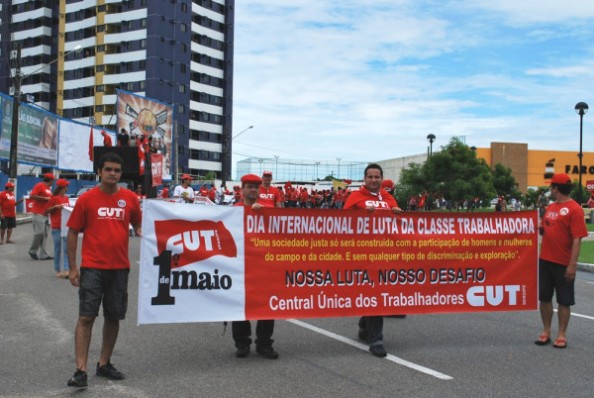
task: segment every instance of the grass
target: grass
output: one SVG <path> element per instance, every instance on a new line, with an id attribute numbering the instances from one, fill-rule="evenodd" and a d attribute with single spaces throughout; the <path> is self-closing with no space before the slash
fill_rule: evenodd
<path id="1" fill-rule="evenodd" d="M 579 257 L 578 262 L 582 262 L 587 263 L 594 264 L 594 241 L 582 241 L 580 253 Z"/>

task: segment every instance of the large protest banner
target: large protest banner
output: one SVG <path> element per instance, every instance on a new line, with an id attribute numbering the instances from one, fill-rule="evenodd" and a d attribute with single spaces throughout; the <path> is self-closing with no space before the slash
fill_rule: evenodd
<path id="1" fill-rule="evenodd" d="M 117 129 L 118 133 L 123 127 L 129 133 L 132 138 L 137 137 L 151 139 L 151 146 L 159 151 L 163 156 L 163 162 L 162 177 L 167 180 L 171 179 L 173 155 L 172 149 L 174 117 L 172 105 L 168 104 L 132 93 L 121 90 L 117 90 Z"/>
<path id="2" fill-rule="evenodd" d="M 92 138 L 94 146 L 102 147 L 104 139 L 101 133 L 103 130 L 111 138 L 112 142 L 116 143 L 116 134 L 111 131 L 106 131 L 101 128 L 62 119 L 59 123 L 59 168 L 84 172 L 94 172 L 93 167 L 93 162 L 88 155 L 89 145 L 89 141 L 91 137 L 91 130 L 93 130 Z"/>
<path id="3" fill-rule="evenodd" d="M 537 212 L 472 213 L 411 212 L 395 215 L 390 212 L 369 213 L 363 210 L 246 209 L 242 207 L 200 206 L 147 200 L 144 207 L 139 296 L 139 323 L 192 322 L 251 319 L 270 319 L 402 314 L 532 310 L 537 309 Z"/>
<path id="4" fill-rule="evenodd" d="M 19 109 L 18 140 L 17 156 L 20 162 L 43 166 L 57 166 L 58 120 L 56 116 L 40 108 L 25 104 L 21 104 Z M 2 132 L 0 142 L 0 158 L 9 158 L 11 139 L 13 101 L 3 97 L 2 102 Z"/>

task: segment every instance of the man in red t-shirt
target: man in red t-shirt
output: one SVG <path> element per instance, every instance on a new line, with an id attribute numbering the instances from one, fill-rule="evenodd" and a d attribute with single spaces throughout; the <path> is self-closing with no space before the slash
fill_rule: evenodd
<path id="1" fill-rule="evenodd" d="M 74 375 L 68 382 L 68 386 L 83 387 L 87 386 L 87 364 L 89 347 L 93 325 L 102 302 L 104 315 L 103 338 L 99 360 L 96 367 L 96 375 L 113 380 L 122 380 L 125 376 L 111 364 L 110 359 L 119 333 L 119 321 L 126 317 L 128 278 L 130 265 L 128 252 L 129 232 L 129 225 L 132 225 L 137 236 L 141 235 L 141 214 L 139 200 L 134 192 L 117 186 L 122 174 L 123 159 L 115 153 L 106 153 L 99 160 L 98 174 L 101 181 L 99 185 L 80 196 L 68 221 L 67 251 L 70 268 L 69 279 L 72 285 L 79 288 L 79 315 L 75 333 L 75 353 L 77 370 Z M 84 231 L 82 250 L 82 259 L 79 272 L 76 260 L 79 233 Z"/>
<path id="2" fill-rule="evenodd" d="M 4 242 L 12 244 L 15 242 L 11 240 L 13 228 L 16 228 L 16 205 L 24 200 L 22 198 L 17 202 L 14 192 L 14 184 L 8 181 L 5 185 L 5 190 L 0 193 L 0 244 L 4 244 Z"/>
<path id="3" fill-rule="evenodd" d="M 258 320 L 256 328 L 256 352 L 268 359 L 277 359 L 279 355 L 272 347 L 272 336 L 274 328 L 274 320 Z M 241 188 L 243 196 L 242 202 L 235 203 L 234 206 L 245 206 L 254 209 L 260 209 L 265 206 L 259 203 L 259 189 L 262 183 L 262 179 L 258 176 L 253 174 L 248 174 L 241 177 L 242 186 Z M 237 349 L 235 357 L 244 358 L 249 355 L 251 342 L 251 324 L 249 320 L 243 321 L 232 321 L 232 335 Z"/>
<path id="4" fill-rule="evenodd" d="M 33 240 L 28 252 L 31 257 L 35 260 L 44 260 L 53 258 L 46 251 L 45 246 L 49 232 L 49 226 L 48 217 L 45 213 L 45 209 L 52 195 L 51 187 L 55 179 L 54 175 L 50 173 L 43 174 L 43 180 L 34 186 L 30 194 L 31 201 L 32 205 L 31 210 L 33 214 L 32 222 L 33 228 Z"/>
<path id="5" fill-rule="evenodd" d="M 567 348 L 566 331 L 570 319 L 571 307 L 575 302 L 574 285 L 582 238 L 589 235 L 584 220 L 584 212 L 580 205 L 569 196 L 572 182 L 568 174 L 554 174 L 550 186 L 550 196 L 554 201 L 547 208 L 541 221 L 540 228 L 542 238 L 539 262 L 539 290 L 540 312 L 543 325 L 543 330 L 534 344 L 547 346 L 551 341 L 551 326 L 553 314 L 552 296 L 555 292 L 558 307 L 558 334 L 552 346 L 559 348 Z"/>
<path id="6" fill-rule="evenodd" d="M 365 209 L 370 212 L 378 210 L 385 210 L 390 211 L 396 214 L 402 212 L 393 196 L 388 193 L 385 189 L 381 188 L 383 177 L 383 169 L 377 164 L 372 163 L 367 166 L 364 171 L 364 185 L 358 190 L 351 193 L 344 204 L 344 209 Z M 383 316 L 362 316 L 359 321 L 359 338 L 366 341 L 370 347 L 369 349 L 372 354 L 379 357 L 384 357 L 388 354 L 383 345 Z"/>
<path id="7" fill-rule="evenodd" d="M 285 206 L 284 205 L 281 195 L 278 189 L 271 186 L 272 176 L 272 171 L 264 171 L 262 178 L 262 184 L 260 187 L 258 203 L 262 204 L 265 207 L 277 207 L 281 208 Z"/>

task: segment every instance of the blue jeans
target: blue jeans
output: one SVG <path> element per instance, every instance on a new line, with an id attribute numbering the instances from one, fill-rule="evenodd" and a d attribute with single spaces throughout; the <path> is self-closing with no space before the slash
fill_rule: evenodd
<path id="1" fill-rule="evenodd" d="M 54 243 L 54 268 L 56 272 L 60 272 L 61 259 L 64 265 L 63 270 L 65 271 L 69 271 L 69 265 L 67 256 L 66 251 L 66 238 L 61 236 L 61 229 L 52 229 L 51 232 Z"/>

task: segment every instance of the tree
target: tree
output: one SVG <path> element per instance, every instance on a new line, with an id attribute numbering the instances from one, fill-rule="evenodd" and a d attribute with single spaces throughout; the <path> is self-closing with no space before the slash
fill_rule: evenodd
<path id="1" fill-rule="evenodd" d="M 507 196 L 511 196 L 518 199 L 524 196 L 519 192 L 515 178 L 512 176 L 512 172 L 511 168 L 505 166 L 499 163 L 494 166 L 493 175 L 494 180 L 493 183 L 494 187 L 498 194 Z"/>

